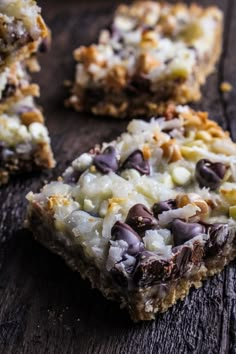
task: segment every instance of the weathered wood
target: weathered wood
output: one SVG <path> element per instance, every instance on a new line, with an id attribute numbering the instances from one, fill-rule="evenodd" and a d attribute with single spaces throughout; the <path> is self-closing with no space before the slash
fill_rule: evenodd
<path id="1" fill-rule="evenodd" d="M 24 197 L 29 189 L 37 190 L 45 180 L 58 175 L 72 159 L 95 144 L 115 137 L 123 131 L 128 122 L 82 115 L 66 109 L 62 105 L 68 91 L 63 87 L 63 79 L 73 79 L 74 65 L 71 53 L 77 45 L 90 43 L 95 40 L 99 29 L 108 24 L 114 9 L 118 2 L 105 0 L 81 1 L 74 0 L 62 1 L 52 1 L 40 0 L 45 16 L 53 31 L 53 42 L 52 51 L 41 60 L 42 72 L 34 77 L 42 87 L 42 95 L 40 102 L 45 110 L 58 164 L 54 171 L 16 179 L 0 191 L 0 243 L 0 353 L 7 353 L 134 353 L 236 353 L 236 285 L 234 280 L 236 276 L 235 262 L 226 268 L 224 272 L 205 282 L 202 289 L 191 291 L 185 301 L 176 305 L 167 313 L 157 316 L 156 321 L 148 323 L 134 324 L 130 321 L 126 312 L 119 309 L 118 305 L 107 301 L 95 290 L 91 291 L 89 284 L 67 268 L 61 260 L 33 241 L 29 233 L 22 228 L 26 204 Z M 235 57 L 236 53 L 236 5 L 234 0 L 203 0 L 201 4 L 218 4 L 226 14 L 224 50 L 218 69 L 207 81 L 202 101 L 196 105 L 199 109 L 210 111 L 212 117 L 231 130 L 232 135 L 236 140 L 236 104 L 236 91 L 224 96 L 219 89 L 220 82 L 227 80 L 233 84 L 236 79 Z"/>

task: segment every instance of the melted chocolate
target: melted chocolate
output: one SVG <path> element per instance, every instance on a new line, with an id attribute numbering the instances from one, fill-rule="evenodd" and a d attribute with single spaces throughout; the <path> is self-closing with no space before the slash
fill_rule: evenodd
<path id="1" fill-rule="evenodd" d="M 136 204 L 130 209 L 126 219 L 126 224 L 130 225 L 136 232 L 140 234 L 144 234 L 146 230 L 153 229 L 157 228 L 158 224 L 158 223 L 157 219 L 153 216 L 153 214 L 145 205 L 141 204 Z"/>
<path id="2" fill-rule="evenodd" d="M 205 228 L 202 224 L 196 223 L 190 223 L 183 221 L 179 219 L 175 219 L 171 224 L 171 228 L 173 235 L 174 246 L 179 246 L 183 244 L 196 236 L 200 234 L 205 233 Z"/>
<path id="3" fill-rule="evenodd" d="M 206 159 L 200 159 L 196 165 L 195 176 L 198 183 L 201 188 L 206 187 L 210 188 L 211 190 L 215 190 L 219 187 L 222 180 L 225 174 L 227 169 L 225 165 L 219 162 L 215 163 L 213 163 Z"/>
<path id="4" fill-rule="evenodd" d="M 226 243 L 229 236 L 229 229 L 228 224 L 218 223 L 215 224 L 207 226 L 207 230 L 209 235 L 209 239 L 206 244 L 205 249 L 205 256 L 208 257 L 214 256 L 221 253 L 223 248 Z"/>
<path id="5" fill-rule="evenodd" d="M 112 240 L 116 241 L 117 240 L 122 240 L 128 243 L 128 248 L 127 253 L 131 255 L 135 255 L 143 250 L 143 244 L 140 236 L 128 225 L 119 221 L 117 221 L 114 225 L 111 230 Z"/>
<path id="6" fill-rule="evenodd" d="M 138 150 L 135 150 L 124 162 L 121 168 L 122 169 L 133 169 L 137 170 L 141 174 L 145 175 L 149 175 L 150 173 L 150 166 L 148 161 L 144 159 L 144 157 L 142 151 Z"/>
<path id="7" fill-rule="evenodd" d="M 155 217 L 158 218 L 158 215 L 164 212 L 164 211 L 168 211 L 177 208 L 176 203 L 177 202 L 173 199 L 169 199 L 169 200 L 158 202 L 160 203 L 155 203 L 152 208 L 153 212 Z"/>
<path id="8" fill-rule="evenodd" d="M 116 172 L 118 169 L 118 162 L 116 156 L 116 151 L 114 147 L 112 146 L 108 146 L 102 153 L 95 156 L 93 162 L 97 169 L 101 172 L 105 174 L 111 172 L 111 171 Z"/>

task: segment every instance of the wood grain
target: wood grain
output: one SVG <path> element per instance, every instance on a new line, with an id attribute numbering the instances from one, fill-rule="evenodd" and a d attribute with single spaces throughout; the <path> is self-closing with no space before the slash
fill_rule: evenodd
<path id="1" fill-rule="evenodd" d="M 123 131 L 128 122 L 82 115 L 66 109 L 62 106 L 68 92 L 63 86 L 64 79 L 73 79 L 74 65 L 71 53 L 74 48 L 80 44 L 89 44 L 97 38 L 98 30 L 109 23 L 112 13 L 118 2 L 106 0 L 78 1 L 74 0 L 62 1 L 52 1 L 40 0 L 44 15 L 53 31 L 53 44 L 51 52 L 41 59 L 42 71 L 35 78 L 41 85 L 42 96 L 39 103 L 44 107 L 58 165 L 54 171 L 41 174 L 33 174 L 16 179 L 0 191 L 0 353 L 53 353 L 58 354 L 63 353 L 126 353 L 197 353 L 201 354 L 236 353 L 236 269 L 235 262 L 226 268 L 224 272 L 205 282 L 203 288 L 191 292 L 184 302 L 178 303 L 167 313 L 157 316 L 156 321 L 133 325 L 125 311 L 119 309 L 118 305 L 107 301 L 95 290 L 91 290 L 89 284 L 67 268 L 59 257 L 53 255 L 32 240 L 31 235 L 22 228 L 26 204 L 24 197 L 29 190 L 36 190 L 42 185 L 44 180 L 55 177 L 62 172 L 66 165 L 82 152 L 87 150 L 96 143 L 112 139 Z M 236 77 L 235 57 L 236 53 L 236 5 L 234 0 L 199 1 L 202 5 L 217 4 L 225 11 L 225 32 L 224 49 L 218 69 L 209 79 L 203 90 L 203 100 L 196 106 L 203 110 L 209 110 L 212 118 L 231 131 L 232 136 L 236 139 L 236 90 L 227 95 L 220 93 L 219 83 L 226 80 L 234 84 Z"/>

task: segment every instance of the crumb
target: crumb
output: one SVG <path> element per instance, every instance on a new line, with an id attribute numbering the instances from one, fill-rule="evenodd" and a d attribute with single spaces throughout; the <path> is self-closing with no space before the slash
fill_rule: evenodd
<path id="1" fill-rule="evenodd" d="M 228 92 L 232 91 L 233 87 L 229 82 L 224 81 L 224 83 L 223 81 L 220 85 L 220 90 L 223 92 Z"/>
<path id="2" fill-rule="evenodd" d="M 71 87 L 72 86 L 72 82 L 69 80 L 64 80 L 64 86 L 67 87 Z"/>

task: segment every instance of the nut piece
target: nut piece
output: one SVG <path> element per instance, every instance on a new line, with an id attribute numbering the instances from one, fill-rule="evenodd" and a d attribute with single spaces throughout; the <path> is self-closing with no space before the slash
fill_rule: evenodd
<path id="1" fill-rule="evenodd" d="M 149 160 L 151 157 L 151 152 L 150 147 L 146 144 L 145 144 L 142 149 L 143 156 L 145 160 Z"/>
<path id="2" fill-rule="evenodd" d="M 160 62 L 155 59 L 148 53 L 142 53 L 139 58 L 138 61 L 137 65 L 137 69 L 138 73 L 142 73 L 146 74 L 150 72 L 153 69 L 159 66 L 160 66 Z"/>
<path id="3" fill-rule="evenodd" d="M 153 49 L 157 47 L 158 46 L 157 33 L 156 35 L 155 31 L 149 30 L 147 30 L 142 33 L 141 43 L 140 41 L 141 48 L 146 49 Z"/>
<path id="4" fill-rule="evenodd" d="M 127 71 L 125 67 L 120 65 L 117 65 L 112 68 L 107 77 L 107 84 L 109 87 L 110 88 L 114 90 L 118 90 L 125 86 L 127 82 Z"/>
<path id="5" fill-rule="evenodd" d="M 179 208 L 181 208 L 188 204 L 196 205 L 200 210 L 196 212 L 196 215 L 202 218 L 206 217 L 209 213 L 209 207 L 206 201 L 202 199 L 201 198 L 198 194 L 194 193 L 190 193 L 188 194 L 181 194 L 176 197 L 176 201 L 178 209 Z"/>
<path id="6" fill-rule="evenodd" d="M 42 113 L 38 110 L 36 111 L 23 112 L 21 115 L 21 120 L 24 125 L 28 126 L 33 123 L 35 122 L 44 124 L 44 119 Z"/>
<path id="7" fill-rule="evenodd" d="M 175 139 L 170 139 L 170 140 L 162 144 L 161 147 L 163 151 L 163 157 L 167 159 L 168 161 L 168 163 L 175 162 L 181 159 L 182 159 L 181 151 L 180 150 L 178 145 L 176 144 L 175 143 Z"/>
<path id="8" fill-rule="evenodd" d="M 220 90 L 225 93 L 232 91 L 233 87 L 229 82 L 222 82 L 220 85 Z"/>
<path id="9" fill-rule="evenodd" d="M 229 133 L 228 132 L 223 130 L 217 123 L 213 121 L 208 119 L 208 113 L 206 112 L 197 112 L 191 111 L 187 112 L 181 113 L 181 117 L 182 117 L 184 121 L 184 125 L 187 129 L 187 132 L 189 128 L 208 132 L 210 136 L 215 138 L 220 137 L 218 138 L 228 137 Z"/>
<path id="10" fill-rule="evenodd" d="M 102 67 L 105 63 L 104 58 L 103 60 L 99 54 L 99 52 L 95 45 L 91 45 L 90 47 L 85 47 L 83 46 L 79 48 L 74 51 L 74 59 L 79 62 L 81 62 L 87 67 L 91 64 L 95 64 Z"/>

